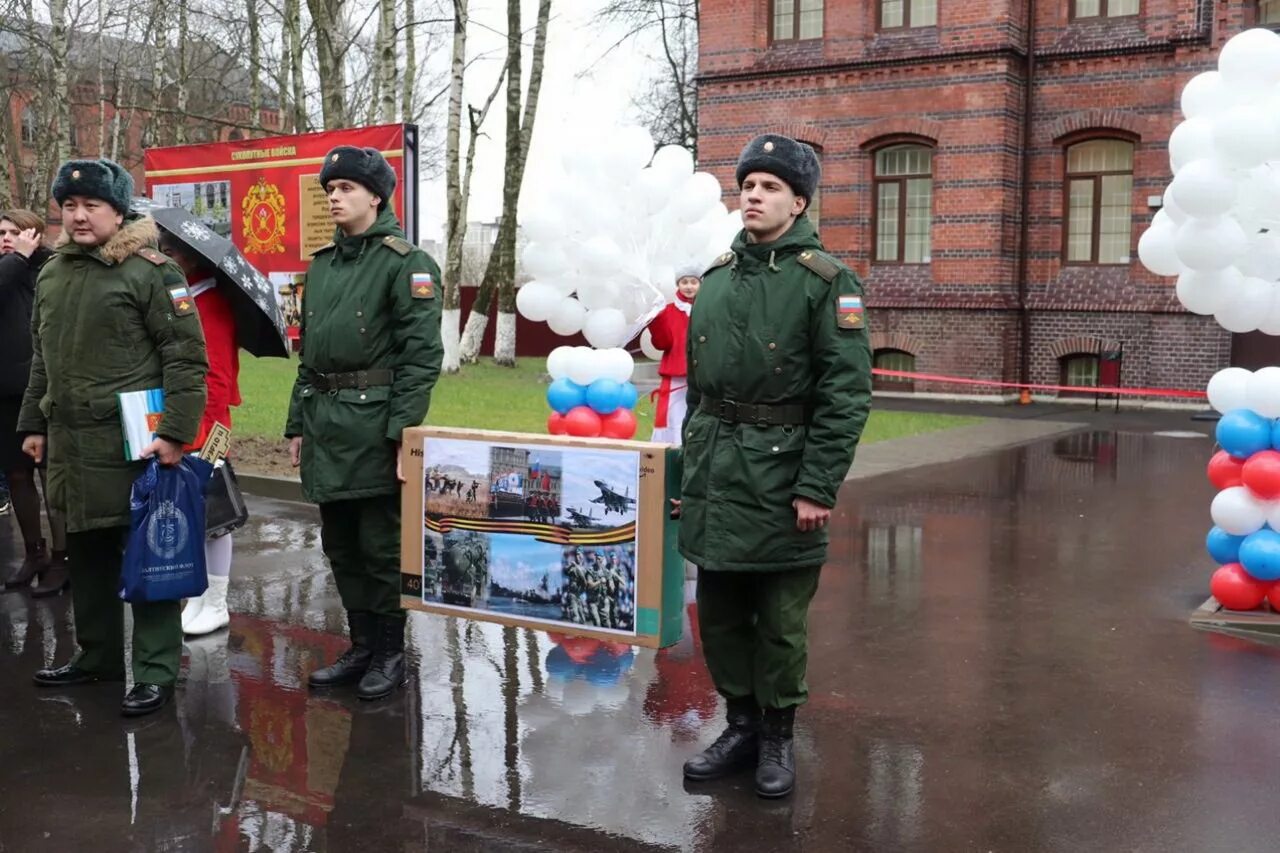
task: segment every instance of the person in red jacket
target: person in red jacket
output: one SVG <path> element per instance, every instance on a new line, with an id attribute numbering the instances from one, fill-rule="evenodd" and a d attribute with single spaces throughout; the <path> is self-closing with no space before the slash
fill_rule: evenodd
<path id="1" fill-rule="evenodd" d="M 687 369 L 686 360 L 686 340 L 690 314 L 701 282 L 700 269 L 686 268 L 678 271 L 676 299 L 665 307 L 650 324 L 648 328 L 654 348 L 663 352 L 659 367 L 660 385 L 655 393 L 656 403 L 652 441 L 681 445 L 681 430 L 686 410 Z"/>
<path id="2" fill-rule="evenodd" d="M 229 429 L 232 425 L 231 408 L 241 404 L 238 382 L 239 360 L 234 314 L 226 296 L 220 291 L 215 268 L 209 261 L 163 230 L 160 247 L 183 271 L 187 278 L 189 292 L 194 296 L 204 333 L 209 363 L 207 378 L 207 401 L 198 436 L 189 450 L 202 447 L 215 423 L 221 423 Z M 189 599 L 182 613 L 182 628 L 186 635 L 203 635 L 219 630 L 230 623 L 226 600 L 232 556 L 232 540 L 228 533 L 206 541 L 206 562 L 209 586 L 200 599 Z"/>

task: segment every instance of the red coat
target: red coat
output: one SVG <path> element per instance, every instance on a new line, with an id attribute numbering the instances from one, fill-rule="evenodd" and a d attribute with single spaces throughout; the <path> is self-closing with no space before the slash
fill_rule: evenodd
<path id="1" fill-rule="evenodd" d="M 666 377 L 682 377 L 687 375 L 686 350 L 686 342 L 689 323 L 689 316 L 673 303 L 666 306 L 654 319 L 648 327 L 654 347 L 664 352 L 659 367 L 659 375 Z"/>
<path id="2" fill-rule="evenodd" d="M 232 425 L 230 408 L 242 404 L 238 384 L 239 361 L 234 316 L 229 302 L 215 285 L 197 293 L 195 300 L 204 333 L 209 364 L 209 369 L 206 380 L 207 401 L 199 433 L 192 447 L 201 447 L 215 422 L 221 422 L 230 429 Z"/>

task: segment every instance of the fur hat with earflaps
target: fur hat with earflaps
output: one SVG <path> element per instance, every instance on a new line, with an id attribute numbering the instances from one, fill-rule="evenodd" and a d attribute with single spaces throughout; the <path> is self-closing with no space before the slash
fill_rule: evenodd
<path id="1" fill-rule="evenodd" d="M 82 196 L 100 199 L 106 202 L 123 215 L 127 215 L 130 209 L 134 185 L 133 179 L 126 169 L 112 160 L 104 158 L 97 160 L 70 160 L 60 166 L 51 187 L 51 194 L 60 205 L 70 196 Z"/>
<path id="2" fill-rule="evenodd" d="M 351 146 L 340 146 L 331 150 L 326 156 L 318 177 L 322 187 L 327 187 L 328 182 L 335 179 L 346 179 L 359 183 L 381 199 L 379 210 L 385 209 L 389 203 L 397 185 L 395 172 L 377 149 Z"/>
<path id="3" fill-rule="evenodd" d="M 780 178 L 789 185 L 795 194 L 811 201 L 820 181 L 821 167 L 814 149 L 807 144 L 778 134 L 764 134 L 752 139 L 743 150 L 739 158 L 736 170 L 736 179 L 740 187 L 748 175 L 754 172 L 765 172 Z"/>

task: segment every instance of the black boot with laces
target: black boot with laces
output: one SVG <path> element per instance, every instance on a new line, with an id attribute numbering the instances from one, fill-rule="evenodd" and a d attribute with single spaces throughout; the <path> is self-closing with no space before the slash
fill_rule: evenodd
<path id="1" fill-rule="evenodd" d="M 756 761 L 758 740 L 759 711 L 753 698 L 728 700 L 728 726 L 711 746 L 684 763 L 683 772 L 686 779 L 700 781 L 715 779 L 749 767 Z"/>
<path id="2" fill-rule="evenodd" d="M 759 752 L 755 777 L 756 793 L 761 797 L 772 799 L 785 797 L 791 794 L 795 780 L 795 767 L 793 737 L 793 726 L 795 707 L 783 709 L 766 709 L 762 714 Z"/>

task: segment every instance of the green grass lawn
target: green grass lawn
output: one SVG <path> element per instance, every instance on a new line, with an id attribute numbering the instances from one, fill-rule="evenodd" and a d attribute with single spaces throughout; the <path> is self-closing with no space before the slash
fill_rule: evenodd
<path id="1" fill-rule="evenodd" d="M 548 410 L 542 378 L 544 359 L 522 358 L 516 368 L 498 368 L 487 359 L 456 374 L 442 376 L 433 394 L 428 421 L 432 425 L 545 433 Z M 236 435 L 274 438 L 282 436 L 290 392 L 296 373 L 296 360 L 256 359 L 242 353 L 240 383 L 243 404 L 233 414 Z M 905 412 L 873 411 L 862 439 L 867 443 L 960 426 L 982 420 L 974 417 Z M 636 410 L 639 425 L 637 438 L 647 437 L 652 427 L 652 407 L 648 398 L 643 396 Z"/>

